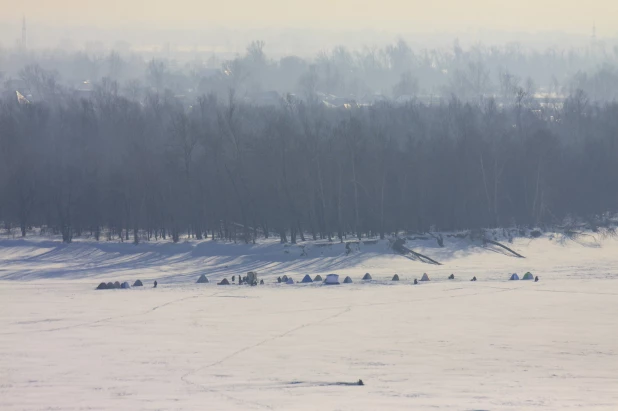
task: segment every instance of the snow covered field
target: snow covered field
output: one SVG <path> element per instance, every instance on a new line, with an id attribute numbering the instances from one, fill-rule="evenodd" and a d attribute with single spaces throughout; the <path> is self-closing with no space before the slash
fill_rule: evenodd
<path id="1" fill-rule="evenodd" d="M 527 257 L 520 260 L 463 240 L 445 239 L 446 248 L 438 248 L 434 240 L 410 242 L 410 247 L 443 263 L 437 267 L 392 254 L 385 242 L 360 246 L 347 256 L 343 245 L 322 246 L 288 247 L 267 241 L 255 246 L 214 243 L 210 241 L 175 244 L 130 244 L 79 242 L 67 246 L 52 240 L 0 240 L 0 410 L 238 410 L 265 409 L 288 410 L 380 410 L 384 409 L 505 410 L 618 410 L 618 241 L 587 238 L 579 242 L 545 236 L 539 239 L 518 239 L 509 246 Z M 328 287 L 317 284 L 276 285 L 275 277 L 286 274 L 298 281 L 304 276 L 331 272 L 353 277 L 354 284 Z M 214 281 L 256 269 L 267 284 L 259 287 L 217 286 Z M 144 289 L 94 291 L 100 281 L 132 281 L 144 280 Z M 510 273 L 532 271 L 541 281 L 506 281 Z M 433 281 L 414 286 L 411 282 L 426 272 Z M 208 275 L 211 284 L 194 284 L 201 273 Z M 365 272 L 372 273 L 373 282 L 360 281 Z M 402 282 L 389 281 L 398 272 Z M 153 279 L 160 281 L 157 290 L 152 288 Z M 351 385 L 361 378 L 365 386 Z M 454 272 L 456 280 L 445 279 Z"/>

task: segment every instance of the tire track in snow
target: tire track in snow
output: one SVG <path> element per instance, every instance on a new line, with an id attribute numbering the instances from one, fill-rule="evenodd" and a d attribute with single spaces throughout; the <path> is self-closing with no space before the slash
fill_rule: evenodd
<path id="1" fill-rule="evenodd" d="M 275 409 L 269 405 L 260 403 L 253 401 L 248 401 L 236 398 L 216 390 L 208 389 L 201 384 L 189 380 L 189 377 L 203 370 L 214 367 L 223 363 L 228 360 L 237 356 L 245 352 L 284 337 L 302 329 L 331 320 L 351 311 L 352 306 L 347 306 L 345 309 L 337 313 L 321 319 L 313 321 L 297 326 L 277 335 L 267 338 L 259 342 L 240 349 L 210 364 L 192 370 L 181 376 L 181 380 L 185 383 L 197 387 L 205 392 L 213 393 L 221 395 L 231 400 L 246 404 L 252 404 L 260 408 Z"/>
<path id="2" fill-rule="evenodd" d="M 120 319 L 136 317 L 149 314 L 161 308 L 174 304 L 203 296 L 202 294 L 198 294 L 190 296 L 179 298 L 153 307 L 145 311 L 133 314 L 113 316 L 93 321 L 76 324 L 68 326 L 58 327 L 49 329 L 45 329 L 0 333 L 0 335 L 17 335 L 38 333 L 51 332 L 73 329 L 91 326 L 101 323 Z M 205 296 L 206 298 L 215 296 L 222 293 L 222 291 Z"/>

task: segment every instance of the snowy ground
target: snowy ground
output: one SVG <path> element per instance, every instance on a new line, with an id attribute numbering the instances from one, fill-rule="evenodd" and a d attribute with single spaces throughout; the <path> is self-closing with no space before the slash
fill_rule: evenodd
<path id="1" fill-rule="evenodd" d="M 618 257 L 618 241 L 587 238 L 579 243 L 546 236 L 537 240 L 519 239 L 509 246 L 527 257 L 520 260 L 463 240 L 446 239 L 445 248 L 438 248 L 434 240 L 413 242 L 411 247 L 443 263 L 435 267 L 392 254 L 385 243 L 362 245 L 347 256 L 342 245 L 306 247 L 304 257 L 301 249 L 268 242 L 255 246 L 194 242 L 179 244 L 128 244 L 80 242 L 66 246 L 51 240 L 0 240 L 0 410 L 243 410 L 247 409 L 322 410 L 442 409 L 447 410 L 618 410 Z M 287 273 L 299 281 L 304 274 L 325 274 L 331 272 L 352 276 L 355 284 L 335 286 L 275 284 L 274 278 Z M 194 283 L 203 272 L 213 281 L 256 269 L 268 284 L 258 287 L 221 286 Z M 99 281 L 132 281 L 143 279 L 144 289 L 94 291 Z M 541 282 L 506 282 L 509 273 L 529 270 L 541 277 Z M 411 282 L 427 271 L 433 281 L 415 286 Z M 369 271 L 375 280 L 364 284 L 360 278 Z M 389 281 L 395 272 L 401 276 L 399 284 Z M 364 386 L 347 385 L 362 378 Z M 160 282 L 157 289 L 150 288 L 154 278 Z M 445 280 L 450 273 L 457 275 L 454 281 Z M 475 274 L 477 282 L 467 281 Z"/>

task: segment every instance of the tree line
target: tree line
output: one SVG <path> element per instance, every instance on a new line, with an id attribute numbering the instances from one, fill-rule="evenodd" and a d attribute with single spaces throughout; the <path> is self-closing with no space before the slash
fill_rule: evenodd
<path id="1" fill-rule="evenodd" d="M 15 98 L 0 101 L 0 222 L 26 235 L 30 227 L 46 227 L 70 243 L 74 236 L 91 235 L 98 240 L 120 239 L 136 242 L 162 238 L 177 241 L 183 236 L 252 242 L 259 237 L 277 236 L 281 241 L 295 243 L 309 238 L 336 240 L 346 237 L 384 236 L 390 233 L 559 224 L 567 217 L 600 216 L 618 209 L 618 103 L 593 103 L 579 90 L 560 105 L 541 105 L 518 94 L 511 105 L 501 106 L 492 98 L 474 104 L 456 99 L 428 106 L 414 101 L 404 105 L 381 104 L 345 109 L 327 108 L 317 102 L 287 101 L 279 106 L 261 107 L 244 104 L 231 89 L 226 99 L 204 94 L 188 110 L 169 93 L 150 93 L 140 102 L 121 96 L 115 83 L 107 82 L 97 88 L 91 99 L 79 99 L 68 96 L 42 102 L 20 104 Z"/>

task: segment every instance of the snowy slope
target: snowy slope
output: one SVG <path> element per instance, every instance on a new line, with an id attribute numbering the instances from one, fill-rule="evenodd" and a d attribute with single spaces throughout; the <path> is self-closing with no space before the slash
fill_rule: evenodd
<path id="1" fill-rule="evenodd" d="M 446 247 L 438 248 L 434 241 L 414 241 L 410 247 L 443 263 L 442 267 L 423 264 L 391 253 L 386 244 L 362 245 L 347 256 L 343 245 L 324 246 L 308 245 L 302 258 L 300 249 L 267 242 L 254 246 L 199 242 L 140 245 L 80 242 L 66 246 L 51 240 L 5 240 L 0 242 L 0 410 L 98 409 L 109 410 L 248 410 L 252 409 L 301 410 L 455 409 L 460 410 L 616 410 L 618 406 L 618 335 L 615 318 L 618 307 L 618 240 L 600 240 L 578 243 L 545 237 L 538 239 L 517 239 L 509 246 L 527 257 L 519 260 L 462 240 L 446 239 Z M 305 275 L 330 272 L 353 277 L 355 284 L 328 287 L 317 284 L 280 285 L 273 282 L 277 275 L 288 274 L 298 281 Z M 214 280 L 256 269 L 268 284 L 258 287 L 221 286 L 194 283 L 202 272 Z M 94 291 L 100 280 L 131 281 L 140 278 L 146 283 L 143 289 Z M 541 282 L 508 282 L 508 273 L 529 271 L 540 276 Z M 411 282 L 427 271 L 432 281 L 415 287 Z M 361 282 L 364 272 L 371 272 L 374 282 Z M 395 272 L 403 279 L 398 284 L 389 281 Z M 156 290 L 150 287 L 154 278 L 161 284 Z M 364 386 L 348 385 L 362 378 Z M 445 280 L 452 271 L 457 279 Z M 467 281 L 476 274 L 478 282 Z"/>

